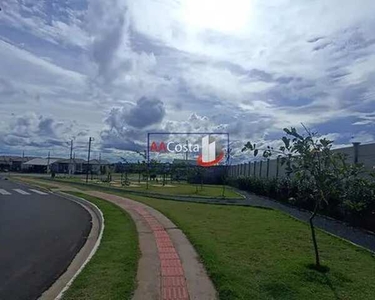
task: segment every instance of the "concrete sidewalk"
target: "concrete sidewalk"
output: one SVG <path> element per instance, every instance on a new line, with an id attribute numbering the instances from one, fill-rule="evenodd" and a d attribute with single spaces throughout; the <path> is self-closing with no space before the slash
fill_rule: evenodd
<path id="1" fill-rule="evenodd" d="M 153 299 L 174 300 L 213 300 L 217 298 L 215 289 L 204 268 L 195 250 L 181 230 L 176 227 L 176 225 L 158 211 L 144 204 L 123 197 L 96 191 L 81 191 L 87 194 L 112 202 L 127 211 L 131 216 L 135 222 L 139 236 L 140 249 L 142 254 L 139 263 L 137 277 L 138 285 L 133 298 L 135 300 Z"/>

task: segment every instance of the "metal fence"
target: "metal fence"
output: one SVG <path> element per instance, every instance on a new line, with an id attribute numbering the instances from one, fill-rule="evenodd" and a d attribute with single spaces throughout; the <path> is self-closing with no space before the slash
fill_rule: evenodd
<path id="1" fill-rule="evenodd" d="M 229 166 L 229 177 L 236 178 L 242 176 L 248 177 L 267 178 L 277 178 L 284 177 L 286 173 L 285 166 L 282 166 L 280 159 L 266 159 L 258 161 L 253 161 L 245 163 Z M 344 148 L 336 149 L 332 151 L 346 154 L 348 162 L 355 163 L 363 163 L 367 170 L 373 170 L 375 165 L 375 143 L 362 145 L 359 143 L 353 143 L 353 146 Z"/>

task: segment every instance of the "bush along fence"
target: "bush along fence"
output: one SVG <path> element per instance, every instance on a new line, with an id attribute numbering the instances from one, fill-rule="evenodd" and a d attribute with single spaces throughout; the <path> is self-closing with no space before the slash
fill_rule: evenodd
<path id="1" fill-rule="evenodd" d="M 359 143 L 354 145 L 352 155 L 338 150 L 331 150 L 333 142 L 324 138 L 319 138 L 317 134 L 312 132 L 305 128 L 306 134 L 301 136 L 294 127 L 290 129 L 284 128 L 286 135 L 282 138 L 283 146 L 276 150 L 269 146 L 263 149 L 257 148 L 257 144 L 247 143 L 241 151 L 249 151 L 255 156 L 261 153 L 264 160 L 240 165 L 231 166 L 229 170 L 229 184 L 243 190 L 249 191 L 259 195 L 267 196 L 276 200 L 311 211 L 310 224 L 316 257 L 316 267 L 320 269 L 319 253 L 314 228 L 313 220 L 318 212 L 369 230 L 375 232 L 375 176 L 359 162 Z M 276 156 L 276 160 L 271 158 Z"/>

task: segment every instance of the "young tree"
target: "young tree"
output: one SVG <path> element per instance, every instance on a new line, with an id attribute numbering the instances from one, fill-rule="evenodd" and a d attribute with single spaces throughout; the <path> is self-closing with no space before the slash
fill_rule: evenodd
<path id="1" fill-rule="evenodd" d="M 328 205 L 330 197 L 334 194 L 340 193 L 344 188 L 343 182 L 354 173 L 358 171 L 358 167 L 350 165 L 346 161 L 345 156 L 340 153 L 334 152 L 331 149 L 333 141 L 323 138 L 319 138 L 317 134 L 309 130 L 303 125 L 306 132 L 304 135 L 299 134 L 295 128 L 284 128 L 285 135 L 282 139 L 283 146 L 276 150 L 269 146 L 265 149 L 258 149 L 256 145 L 249 142 L 244 145 L 242 151 L 251 151 L 256 157 L 261 150 L 263 157 L 268 158 L 276 154 L 281 160 L 281 164 L 285 166 L 286 174 L 288 177 L 293 176 L 293 180 L 296 180 L 304 193 L 304 197 L 313 202 L 313 209 L 309 221 L 315 254 L 315 265 L 316 269 L 321 270 L 321 265 L 319 251 L 314 224 L 314 219 L 319 209 L 323 205 Z"/>
<path id="2" fill-rule="evenodd" d="M 143 152 L 139 151 L 135 151 L 145 160 L 142 161 L 142 165 L 141 170 L 146 172 L 146 189 L 150 188 L 149 187 L 149 164 L 147 160 L 147 152 L 145 149 Z M 140 182 L 140 172 L 139 174 L 139 184 Z"/>

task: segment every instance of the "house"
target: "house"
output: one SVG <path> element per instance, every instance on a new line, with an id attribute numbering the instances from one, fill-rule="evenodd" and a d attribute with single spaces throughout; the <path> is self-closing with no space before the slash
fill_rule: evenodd
<path id="1" fill-rule="evenodd" d="M 23 164 L 23 169 L 29 172 L 38 173 L 46 173 L 49 171 L 53 172 L 57 172 L 58 170 L 58 165 L 55 163 L 60 159 L 56 158 L 35 158 L 31 160 L 24 163 Z"/>
<path id="2" fill-rule="evenodd" d="M 35 158 L 23 164 L 23 168 L 29 172 L 44 173 L 51 172 L 67 174 L 79 174 L 86 173 L 87 167 L 86 169 L 87 164 L 85 160 L 76 158 L 72 159 L 50 158 Z M 103 161 L 100 163 L 96 160 L 90 161 L 90 166 L 94 173 L 98 174 L 101 172 L 105 173 L 109 165 L 109 161 Z"/>
<path id="3" fill-rule="evenodd" d="M 69 174 L 79 174 L 86 173 L 87 168 L 87 164 L 86 160 L 77 158 L 70 159 L 56 158 L 39 158 L 31 157 L 9 156 L 2 155 L 0 158 L 0 171 L 12 171 L 19 172 L 21 171 L 35 173 L 44 173 L 51 172 Z M 91 171 L 95 174 L 104 174 L 108 171 L 110 166 L 110 162 L 106 160 L 100 160 L 94 159 L 90 161 L 90 173 Z"/>
<path id="4" fill-rule="evenodd" d="M 108 172 L 109 171 L 110 163 L 109 161 L 105 160 L 100 160 L 94 159 L 89 161 L 89 173 L 98 174 L 104 174 Z M 86 173 L 88 165 L 86 161 L 83 164 L 83 173 Z"/>
<path id="5" fill-rule="evenodd" d="M 22 164 L 34 158 L 35 157 L 30 157 L 12 156 L 8 156 L 2 155 L 4 156 L 0 156 L 0 171 L 13 171 L 17 172 L 18 171 L 22 171 Z"/>
<path id="6" fill-rule="evenodd" d="M 55 162 L 56 165 L 57 163 L 57 173 L 75 174 L 79 174 L 83 173 L 83 165 L 85 162 L 85 160 L 76 158 L 72 158 L 74 159 L 61 159 Z"/>
<path id="7" fill-rule="evenodd" d="M 0 156 L 0 171 L 10 171 L 12 163 L 11 162 L 10 157 L 6 156 Z"/>

